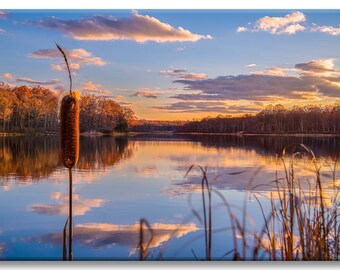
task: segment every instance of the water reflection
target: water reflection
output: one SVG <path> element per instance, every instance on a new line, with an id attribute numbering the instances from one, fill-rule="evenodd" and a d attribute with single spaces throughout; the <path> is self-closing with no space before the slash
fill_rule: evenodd
<path id="1" fill-rule="evenodd" d="M 211 184 L 236 203 L 243 201 L 244 190 L 248 190 L 256 186 L 256 191 L 266 196 L 270 196 L 275 178 L 284 177 L 283 165 L 280 159 L 283 147 L 290 143 L 304 143 L 314 150 L 322 167 L 322 179 L 324 183 L 326 200 L 330 200 L 332 187 L 339 186 L 340 181 L 337 168 L 333 178 L 334 164 L 339 157 L 339 138 L 265 137 L 250 137 L 182 135 L 139 135 L 127 137 L 82 137 L 79 163 L 74 171 L 73 194 L 73 214 L 75 218 L 73 244 L 80 250 L 76 257 L 100 258 L 114 256 L 106 248 L 115 246 L 125 246 L 122 258 L 128 258 L 127 247 L 132 253 L 138 245 L 139 236 L 137 220 L 145 216 L 155 231 L 152 248 L 163 246 L 169 239 L 178 238 L 175 245 L 202 234 L 198 228 L 203 225 L 194 219 L 189 220 L 198 224 L 186 224 L 176 231 L 185 218 L 192 214 L 188 205 L 188 193 L 201 192 L 201 172 L 196 169 L 190 172 L 189 177 L 183 178 L 191 164 L 208 166 L 208 176 L 210 180 L 218 176 Z M 5 236 L 0 242 L 0 250 L 6 258 L 16 258 L 16 252 L 28 259 L 39 259 L 42 250 L 52 250 L 49 258 L 60 258 L 65 220 L 68 215 L 69 200 L 67 192 L 67 171 L 63 167 L 59 158 L 59 137 L 2 137 L 0 141 L 0 185 L 6 188 L 24 183 L 37 183 L 18 188 L 14 188 L 7 192 L 0 190 L 1 215 L 5 221 L 3 229 Z M 295 159 L 297 177 L 305 185 L 305 179 L 316 180 L 309 156 L 304 155 Z M 223 214 L 216 214 L 214 224 L 216 228 L 225 226 Z M 200 210 L 201 203 L 199 194 L 193 197 L 194 208 Z M 221 251 L 226 252 L 224 238 L 216 237 L 216 241 L 222 246 Z M 182 258 L 194 259 L 190 249 Z M 25 251 L 35 248 L 35 253 L 26 255 Z M 257 173 L 250 187 L 248 181 Z M 262 215 L 254 213 L 255 219 Z M 15 237 L 18 242 L 11 242 Z M 305 193 L 306 197 L 314 195 Z"/>
<path id="2" fill-rule="evenodd" d="M 57 204 L 32 204 L 30 207 L 30 211 L 45 215 L 68 215 L 69 211 L 69 194 L 62 194 L 59 192 L 54 192 L 56 193 L 51 193 L 50 198 L 57 201 Z M 102 199 L 87 199 L 81 198 L 79 194 L 73 193 L 73 216 L 77 216 L 84 215 L 89 211 L 94 208 L 98 208 L 102 206 L 106 201 Z"/>
<path id="3" fill-rule="evenodd" d="M 0 185 L 4 185 L 13 179 L 23 182 L 38 181 L 49 178 L 58 178 L 58 171 L 63 170 L 60 157 L 60 142 L 58 137 L 28 136 L 21 136 L 19 137 L 0 137 L 0 174 L 1 180 Z M 103 171 L 107 168 L 113 166 L 121 160 L 132 157 L 134 145 L 133 143 L 128 144 L 128 139 L 125 137 L 81 137 L 80 156 L 76 169 L 80 171 Z"/>
<path id="4" fill-rule="evenodd" d="M 101 223 L 90 223 L 86 224 L 79 224 L 75 226 L 74 233 L 74 243 L 80 243 L 78 244 L 89 246 L 94 249 L 105 248 L 115 245 L 128 246 L 132 252 L 135 252 L 138 245 L 139 237 L 139 223 L 131 225 L 125 225 Z M 158 247 L 174 238 L 180 238 L 191 232 L 195 232 L 200 229 L 194 224 L 172 224 L 156 223 L 151 225 L 154 235 L 149 248 L 154 248 Z M 62 236 L 61 232 L 56 234 L 50 234 L 31 238 L 30 241 L 47 243 L 51 243 L 55 245 L 61 246 L 62 242 Z M 144 238 L 149 239 L 151 234 L 146 229 Z"/>
<path id="5" fill-rule="evenodd" d="M 4 243 L 0 243 L 0 257 L 4 256 L 3 255 L 3 253 L 6 248 L 6 244 Z"/>

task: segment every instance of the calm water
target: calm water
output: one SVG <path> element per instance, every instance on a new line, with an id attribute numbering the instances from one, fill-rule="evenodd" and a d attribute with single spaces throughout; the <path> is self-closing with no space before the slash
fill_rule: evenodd
<path id="1" fill-rule="evenodd" d="M 229 202 L 236 206 L 242 206 L 245 198 L 248 202 L 248 211 L 257 230 L 261 229 L 263 224 L 257 203 L 247 191 L 252 187 L 256 187 L 255 192 L 262 197 L 264 210 L 268 210 L 268 201 L 265 197 L 272 189 L 271 181 L 284 175 L 282 163 L 278 159 L 284 146 L 294 142 L 306 144 L 312 148 L 322 164 L 324 186 L 329 187 L 333 185 L 332 171 L 340 149 L 340 138 L 255 137 L 160 135 L 140 135 L 127 137 L 82 137 L 79 163 L 74 172 L 73 199 L 73 214 L 74 230 L 73 251 L 75 260 L 90 259 L 114 259 L 135 260 L 139 258 L 136 249 L 139 239 L 138 221 L 144 217 L 154 229 L 154 236 L 150 246 L 150 259 L 189 260 L 205 257 L 203 225 L 194 213 L 193 208 L 200 216 L 202 212 L 202 198 L 200 192 L 201 174 L 198 168 L 192 170 L 185 179 L 185 175 L 189 167 L 194 164 L 208 167 L 208 176 L 214 188 L 220 191 Z M 2 137 L 0 144 L 0 259 L 7 260 L 25 259 L 62 260 L 62 233 L 68 214 L 68 173 L 61 164 L 59 152 L 60 146 L 58 137 Z M 228 216 L 225 208 L 217 196 L 213 196 L 213 233 L 212 253 L 214 259 L 230 259 L 225 253 L 233 248 Z M 313 180 L 314 174 L 311 168 L 310 159 L 304 156 L 298 158 L 296 172 L 299 178 Z M 339 183 L 338 170 L 334 179 Z M 236 210 L 235 215 L 242 215 Z"/>

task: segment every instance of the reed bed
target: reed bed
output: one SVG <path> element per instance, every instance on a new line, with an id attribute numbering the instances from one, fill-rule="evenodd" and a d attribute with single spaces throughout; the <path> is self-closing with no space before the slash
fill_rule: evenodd
<path id="1" fill-rule="evenodd" d="M 256 186 L 252 186 L 253 180 L 261 168 L 255 172 L 248 185 L 249 192 L 245 195 L 243 206 L 234 205 L 225 198 L 222 193 L 211 185 L 215 179 L 208 180 L 206 167 L 196 166 L 202 172 L 201 189 L 202 207 L 201 211 L 196 211 L 190 203 L 191 214 L 202 224 L 204 232 L 204 244 L 205 256 L 203 260 L 209 261 L 213 259 L 212 249 L 213 245 L 212 235 L 222 230 L 226 231 L 232 235 L 233 248 L 227 251 L 221 259 L 229 258 L 229 260 L 252 260 L 289 261 L 338 261 L 340 257 L 340 218 L 338 209 L 340 205 L 339 194 L 339 187 L 336 182 L 336 161 L 332 168 L 332 190 L 323 186 L 321 178 L 321 168 L 326 164 L 321 164 L 312 150 L 304 144 L 292 144 L 283 149 L 281 158 L 277 158 L 282 164 L 285 177 L 278 178 L 276 173 L 276 179 L 271 182 L 272 190 L 266 197 L 255 191 Z M 223 228 L 214 228 L 212 221 L 213 210 L 212 201 L 213 196 L 219 199 L 224 207 L 228 218 L 228 224 Z M 314 173 L 313 179 L 300 179 L 296 172 L 296 160 L 303 155 L 309 155 L 311 168 Z M 249 197 L 253 197 L 257 203 L 263 220 L 263 224 L 260 229 L 256 228 L 255 223 L 247 209 L 247 204 Z M 146 260 L 147 246 L 140 244 L 140 259 Z M 269 210 L 266 214 L 263 199 L 269 204 Z M 199 260 L 194 250 L 191 249 L 194 259 Z M 186 173 L 187 176 L 195 166 L 191 166 Z M 158 258 L 163 259 L 163 251 Z M 141 237 L 143 232 L 141 221 Z M 148 230 L 153 230 L 149 226 Z"/>

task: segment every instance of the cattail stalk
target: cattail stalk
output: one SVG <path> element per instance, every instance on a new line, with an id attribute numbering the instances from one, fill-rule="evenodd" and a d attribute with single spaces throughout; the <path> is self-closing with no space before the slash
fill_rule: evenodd
<path id="1" fill-rule="evenodd" d="M 79 98 L 78 94 L 72 91 L 72 79 L 68 61 L 66 55 L 60 46 L 56 44 L 57 47 L 62 54 L 66 63 L 67 68 L 70 82 L 70 93 L 62 98 L 60 113 L 61 129 L 61 139 L 62 157 L 64 166 L 69 169 L 69 236 L 69 260 L 72 261 L 73 259 L 73 253 L 72 244 L 73 234 L 72 211 L 72 168 L 77 164 L 79 156 L 79 149 L 80 141 L 79 137 L 80 133 L 79 128 L 79 112 L 80 114 Z"/>

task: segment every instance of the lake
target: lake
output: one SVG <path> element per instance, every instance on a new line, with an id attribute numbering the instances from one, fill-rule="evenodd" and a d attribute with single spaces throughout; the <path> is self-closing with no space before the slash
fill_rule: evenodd
<path id="1" fill-rule="evenodd" d="M 148 260 L 192 260 L 205 258 L 205 241 L 201 187 L 202 173 L 198 166 L 207 167 L 208 182 L 217 193 L 212 193 L 212 258 L 216 260 L 223 259 L 232 259 L 233 239 L 231 234 L 227 209 L 219 194 L 235 207 L 235 215 L 242 218 L 242 208 L 246 200 L 249 217 L 247 227 L 260 230 L 264 223 L 255 193 L 265 212 L 269 210 L 270 203 L 268 197 L 275 188 L 272 181 L 285 175 L 281 158 L 283 148 L 293 143 L 302 143 L 312 149 L 322 167 L 322 177 L 326 196 L 332 192 L 331 187 L 339 183 L 339 169 L 333 167 L 339 157 L 340 137 L 306 137 L 254 136 L 143 134 L 137 134 L 132 136 L 112 137 L 81 137 L 80 155 L 78 164 L 73 173 L 73 221 L 74 227 L 73 248 L 74 260 L 138 260 L 139 220 L 145 218 L 153 230 L 153 237 L 149 245 Z M 63 230 L 68 216 L 69 203 L 68 172 L 61 164 L 59 138 L 51 136 L 0 137 L 0 260 L 62 260 Z M 296 158 L 295 174 L 301 180 L 308 179 L 312 182 L 315 177 L 310 156 L 304 154 Z M 152 236 L 145 225 L 145 243 Z M 191 165 L 196 165 L 186 175 Z"/>

